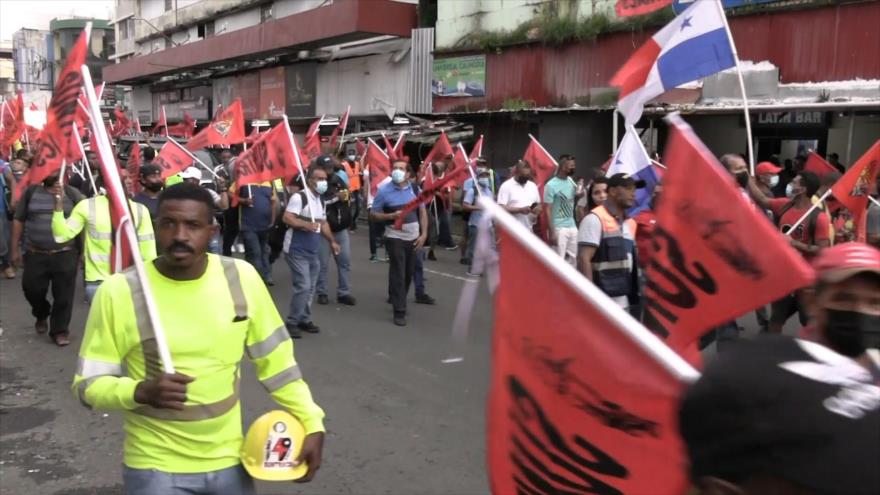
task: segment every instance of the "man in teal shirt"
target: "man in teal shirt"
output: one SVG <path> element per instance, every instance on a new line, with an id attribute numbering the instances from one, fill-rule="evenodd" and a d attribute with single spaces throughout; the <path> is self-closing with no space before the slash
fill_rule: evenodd
<path id="1" fill-rule="evenodd" d="M 574 157 L 570 155 L 561 155 L 558 161 L 557 174 L 545 184 L 543 195 L 544 211 L 546 218 L 550 219 L 550 229 L 549 234 L 550 244 L 556 247 L 557 253 L 574 266 L 577 256 L 577 236 L 578 232 L 575 220 L 575 203 L 579 196 L 583 194 L 578 188 L 572 177 L 577 169 Z"/>

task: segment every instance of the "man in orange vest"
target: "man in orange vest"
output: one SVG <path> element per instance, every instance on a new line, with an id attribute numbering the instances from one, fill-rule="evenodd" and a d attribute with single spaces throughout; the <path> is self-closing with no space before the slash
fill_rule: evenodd
<path id="1" fill-rule="evenodd" d="M 604 204 L 593 209 L 581 222 L 578 233 L 578 255 L 577 264 L 579 271 L 601 289 L 621 307 L 627 310 L 639 308 L 639 295 L 637 252 L 635 243 L 636 225 L 634 220 L 626 217 L 626 212 L 635 205 L 635 189 L 646 187 L 644 181 L 634 179 L 627 174 L 619 173 L 609 177 L 607 189 L 608 197 Z"/>
<path id="2" fill-rule="evenodd" d="M 355 231 L 357 226 L 357 217 L 359 216 L 361 199 L 362 171 L 361 163 L 357 159 L 356 151 L 353 149 L 348 151 L 345 156 L 340 156 L 340 161 L 349 180 L 349 190 L 351 194 L 351 224 L 349 228 L 350 231 Z"/>

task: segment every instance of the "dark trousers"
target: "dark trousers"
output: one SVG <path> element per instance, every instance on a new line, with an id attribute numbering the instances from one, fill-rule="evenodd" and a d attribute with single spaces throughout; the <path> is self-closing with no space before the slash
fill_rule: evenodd
<path id="1" fill-rule="evenodd" d="M 369 244 L 370 252 L 371 256 L 376 255 L 378 247 L 380 243 L 384 230 L 385 226 L 383 222 L 378 222 L 370 220 L 368 224 L 369 226 Z"/>
<path id="2" fill-rule="evenodd" d="M 24 271 L 22 277 L 22 286 L 24 294 L 32 309 L 32 314 L 37 320 L 50 319 L 50 335 L 56 335 L 68 332 L 68 328 L 71 318 L 74 298 L 78 263 L 78 252 L 74 249 L 52 254 L 45 253 L 27 252 L 24 257 Z M 46 300 L 51 284 L 52 302 Z"/>
<path id="3" fill-rule="evenodd" d="M 268 238 L 269 230 L 257 231 L 259 232 L 249 231 L 244 231 L 240 232 L 245 249 L 245 257 L 246 261 L 253 265 L 264 281 L 268 280 L 271 273 L 271 268 L 269 260 L 270 249 L 268 245 Z"/>
<path id="4" fill-rule="evenodd" d="M 436 201 L 438 218 L 439 232 L 437 240 L 437 244 L 442 247 L 451 247 L 455 245 L 451 233 L 451 210 L 446 208 L 445 202 L 438 200 Z"/>
<path id="5" fill-rule="evenodd" d="M 390 260 L 388 289 L 395 316 L 406 316 L 406 298 L 415 273 L 416 254 L 414 247 L 414 241 L 405 241 L 386 237 L 385 244 Z"/>
<path id="6" fill-rule="evenodd" d="M 223 241 L 222 252 L 224 256 L 232 256 L 232 248 L 240 231 L 239 220 L 239 215 L 238 208 L 229 208 L 224 212 L 223 233 Z"/>
<path id="7" fill-rule="evenodd" d="M 351 196 L 352 196 L 350 204 L 351 216 L 351 225 L 350 230 L 355 230 L 361 207 L 361 190 L 351 192 Z"/>

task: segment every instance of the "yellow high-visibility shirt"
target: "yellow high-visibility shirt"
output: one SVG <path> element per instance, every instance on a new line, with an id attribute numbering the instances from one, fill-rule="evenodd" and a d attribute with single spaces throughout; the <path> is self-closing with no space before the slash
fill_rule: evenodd
<path id="1" fill-rule="evenodd" d="M 53 212 L 52 229 L 55 240 L 60 243 L 66 242 L 74 238 L 87 226 L 84 247 L 84 279 L 90 282 L 106 280 L 111 274 L 112 225 L 108 198 L 104 194 L 78 202 L 69 217 L 65 218 L 62 212 Z M 139 243 L 142 260 L 149 261 L 156 257 L 156 247 L 152 221 L 148 209 L 142 204 L 129 200 L 132 219 Z"/>
<path id="2" fill-rule="evenodd" d="M 322 410 L 315 402 L 294 358 L 292 342 L 265 284 L 251 265 L 242 261 L 209 254 L 205 273 L 194 281 L 175 281 L 160 274 L 152 262 L 146 264 L 146 272 L 176 371 L 195 378 L 187 387 L 185 410 L 156 409 L 135 402 L 134 393 L 137 383 L 162 371 L 136 273 L 130 270 L 110 276 L 97 291 L 88 317 L 73 388 L 82 403 L 90 408 L 123 411 L 125 432 L 124 463 L 128 467 L 178 473 L 208 472 L 239 465 L 242 428 L 238 394 L 241 362 L 245 353 L 255 366 L 259 380 L 276 402 L 300 420 L 307 433 L 324 431 Z"/>

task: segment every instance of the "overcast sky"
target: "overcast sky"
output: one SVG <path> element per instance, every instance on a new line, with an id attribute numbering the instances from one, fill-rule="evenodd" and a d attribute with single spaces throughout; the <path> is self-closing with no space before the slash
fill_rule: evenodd
<path id="1" fill-rule="evenodd" d="M 114 0 L 0 0 L 0 41 L 11 40 L 14 32 L 22 28 L 31 28 L 48 30 L 49 22 L 54 18 L 89 17 L 109 19 L 113 12 Z"/>

